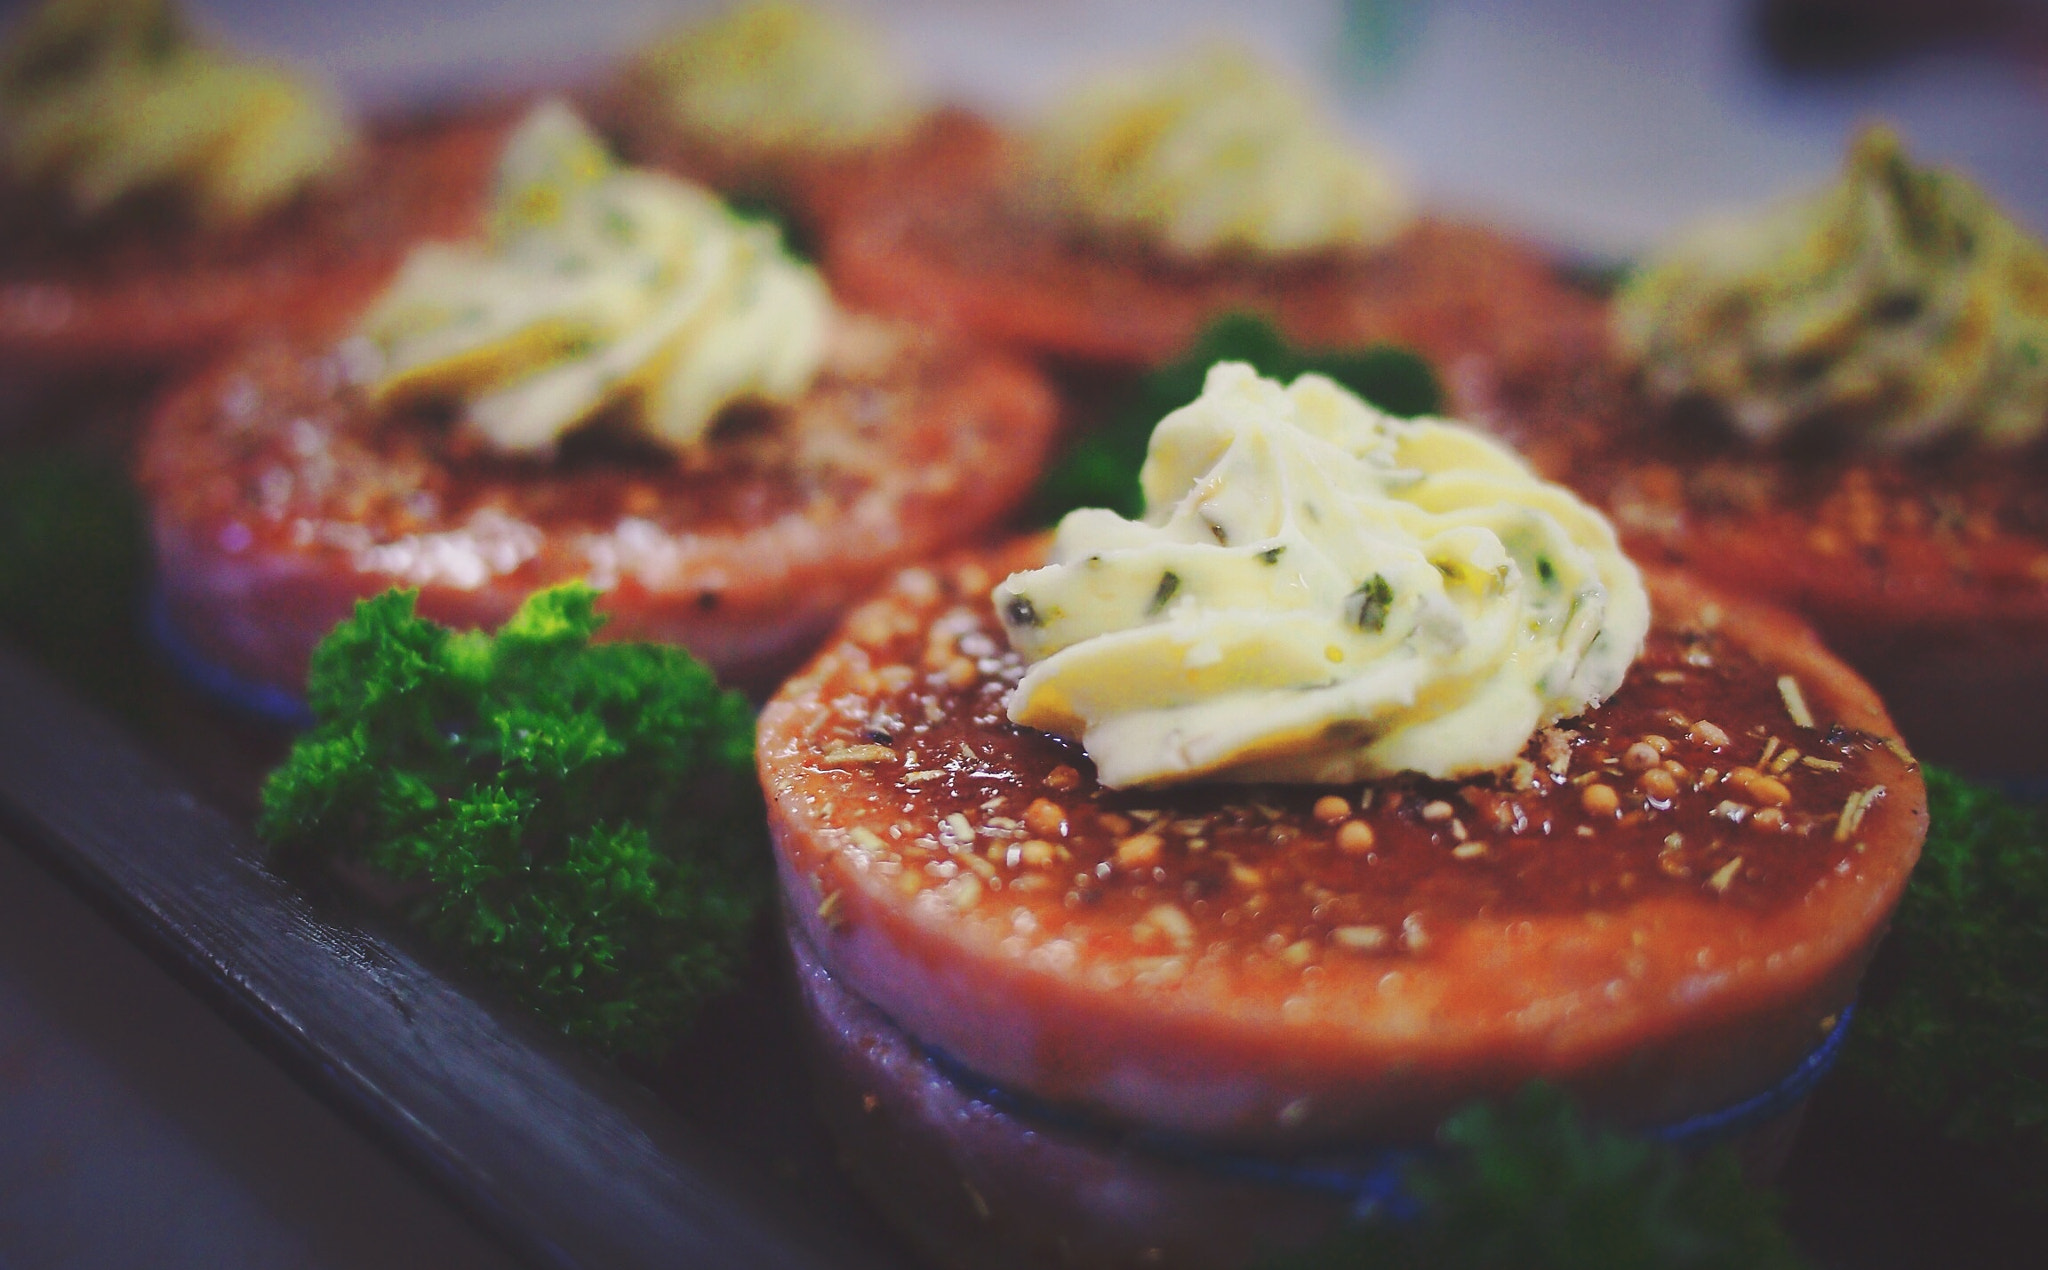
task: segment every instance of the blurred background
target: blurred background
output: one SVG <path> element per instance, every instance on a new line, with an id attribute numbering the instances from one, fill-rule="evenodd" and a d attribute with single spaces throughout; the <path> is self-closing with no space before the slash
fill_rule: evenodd
<path id="1" fill-rule="evenodd" d="M 1244 35 L 1324 86 L 1352 127 L 1396 156 L 1432 202 L 1501 221 L 1573 251 L 1608 257 L 1632 253 L 1706 208 L 1747 205 L 1830 173 L 1855 125 L 1875 115 L 1894 121 L 1917 156 L 1969 170 L 2036 232 L 2048 229 L 2048 0 L 1267 0 L 1255 6 L 1219 0 L 841 0 L 842 6 L 882 21 L 903 61 L 938 95 L 1007 116 L 1028 113 L 1077 73 L 1217 31 Z M 322 68 L 358 103 L 383 108 L 462 91 L 590 76 L 659 27 L 714 0 L 438 0 L 198 0 L 189 6 L 241 43 Z"/>
<path id="2" fill-rule="evenodd" d="M 1391 154 L 1432 205 L 1488 219 L 1591 262 L 1625 259 L 1704 211 L 1748 205 L 1825 178 L 1858 123 L 1880 116 L 1896 123 L 1918 157 L 1969 171 L 2036 233 L 2048 229 L 2048 0 L 1267 0 L 1256 6 L 1213 0 L 844 0 L 883 23 L 901 57 L 937 96 L 1014 118 L 1031 112 L 1076 73 L 1215 32 L 1242 34 L 1320 85 L 1356 134 Z M 0 1270 L 37 1266 L 455 1266 L 499 1264 L 499 1257 L 460 1219 L 283 1076 L 66 892 L 0 842 Z M 395 110 L 441 98 L 590 79 L 649 34 L 705 5 L 669 0 L 192 0 L 190 10 L 238 47 L 269 52 L 323 72 L 365 111 Z M 26 6 L 0 4 L 0 25 Z"/>

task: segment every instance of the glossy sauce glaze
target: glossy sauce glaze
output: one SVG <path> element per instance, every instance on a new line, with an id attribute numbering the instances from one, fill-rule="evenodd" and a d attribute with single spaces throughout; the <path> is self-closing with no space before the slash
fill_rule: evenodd
<path id="1" fill-rule="evenodd" d="M 1867 758 L 1889 740 L 1823 720 L 1795 721 L 1774 671 L 1706 625 L 1657 629 L 1623 690 L 1592 714 L 1540 731 L 1511 770 L 1462 784 L 1405 777 L 1358 787 L 1199 784 L 1150 790 L 1103 790 L 1077 744 L 1009 722 L 1003 704 L 1024 669 L 981 594 L 940 595 L 915 625 L 874 616 L 850 632 L 872 664 L 831 701 L 837 717 L 815 732 L 821 766 L 843 772 L 839 807 L 872 809 L 873 865 L 900 868 L 901 886 L 1029 907 L 1045 936 L 1128 942 L 1135 948 L 1187 946 L 1254 961 L 1270 956 L 1299 969 L 1330 957 L 1427 955 L 1430 930 L 1445 922 L 1615 908 L 1640 897 L 1710 895 L 1717 905 L 1764 909 L 1790 904 L 1857 854 L 1843 809 L 1881 781 Z"/>
<path id="2" fill-rule="evenodd" d="M 1657 576 L 1650 648 L 1612 701 L 1537 735 L 1509 771 L 1465 784 L 1402 779 L 1361 787 L 1208 786 L 1103 792 L 1076 746 L 1008 723 L 1002 702 L 1022 669 L 988 607 L 988 588 L 1043 549 L 1029 545 L 948 571 L 914 571 L 847 620 L 840 638 L 763 713 L 761 761 L 794 919 L 834 972 L 913 1035 L 995 1078 L 1105 1116 L 1248 1138 L 1415 1131 L 1480 1089 L 1503 1093 L 1534 1074 L 1566 1082 L 1624 1120 L 1696 1113 L 1767 1085 L 1818 1042 L 1820 1025 L 1844 1004 L 1916 854 L 1925 819 L 1920 780 L 1873 697 L 1794 622 Z"/>
<path id="3" fill-rule="evenodd" d="M 1052 435 L 1054 408 L 1044 384 L 1021 364 L 858 316 L 847 321 L 812 391 L 790 409 L 730 410 L 707 446 L 683 456 L 591 429 L 548 460 L 490 455 L 447 418 L 380 413 L 348 380 L 343 355 L 278 344 L 242 355 L 170 397 L 146 436 L 141 465 L 172 601 L 195 634 L 243 622 L 249 648 L 220 647 L 215 654 L 290 685 L 315 634 L 297 630 L 280 646 L 263 647 L 256 625 L 290 626 L 310 604 L 318 632 L 344 614 L 354 597 L 397 585 L 422 588 L 422 610 L 469 623 L 503 620 L 528 590 L 580 577 L 606 592 L 612 635 L 679 639 L 728 672 L 748 673 L 793 655 L 793 646 L 904 557 L 999 520 L 1023 493 Z M 263 613 L 248 586 L 289 576 L 297 581 Z"/>
<path id="4" fill-rule="evenodd" d="M 1672 563 L 1720 585 L 1794 608 L 1815 624 L 1829 644 L 1878 687 L 1917 753 L 1989 774 L 2020 775 L 2048 764 L 2048 732 L 2038 725 L 2048 699 L 2048 556 L 2048 444 L 2003 453 L 1954 444 L 1910 455 L 1867 455 L 1814 436 L 1772 449 L 1743 444 L 1715 419 L 1650 406 L 1633 386 L 1615 379 L 1584 412 L 1551 414 L 1542 428 L 1514 438 L 1541 471 L 1565 481 L 1609 513 L 1628 548 L 1642 560 Z"/>

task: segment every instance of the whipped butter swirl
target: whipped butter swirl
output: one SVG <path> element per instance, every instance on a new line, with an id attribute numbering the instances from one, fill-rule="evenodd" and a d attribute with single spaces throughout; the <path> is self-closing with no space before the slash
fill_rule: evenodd
<path id="1" fill-rule="evenodd" d="M 1991 447 L 2024 445 L 2048 433 L 2048 254 L 1971 183 L 1954 173 L 1911 165 L 1891 130 L 1873 126 L 1856 139 L 1839 182 L 1748 220 L 1704 225 L 1628 285 L 1615 302 L 1614 325 L 1619 344 L 1640 364 L 1650 390 L 1669 399 L 1698 395 L 1718 403 L 1734 426 L 1753 441 L 1773 442 L 1808 424 L 1824 423 L 1875 449 L 1898 449 L 1961 434 Z"/>
<path id="2" fill-rule="evenodd" d="M 701 135 L 756 151 L 781 154 L 840 152 L 883 144 L 906 133 L 923 114 L 920 102 L 873 32 L 835 12 L 786 0 L 757 0 L 737 5 L 717 17 L 688 25 L 648 49 L 638 61 L 638 75 L 657 90 L 675 120 Z"/>
<path id="3" fill-rule="evenodd" d="M 1647 593 L 1606 520 L 1566 490 L 1537 478 L 1515 455 L 1474 431 L 1447 421 L 1388 417 L 1326 378 L 1307 374 L 1286 387 L 1237 362 L 1212 367 L 1201 397 L 1158 424 L 1141 478 L 1148 512 L 1137 522 L 1097 508 L 1072 512 L 1059 524 L 1050 566 L 1010 576 L 992 596 L 1013 645 L 1032 663 L 1008 702 L 1013 721 L 1080 740 L 1111 788 L 1204 779 L 1337 782 L 1410 771 L 1450 779 L 1509 764 L 1539 727 L 1582 712 L 1617 690 L 1650 624 Z"/>
<path id="4" fill-rule="evenodd" d="M 661 173 L 620 167 L 576 115 L 557 102 L 538 107 L 516 132 L 502 158 L 485 240 L 420 247 L 361 325 L 366 382 L 376 401 L 459 400 L 461 423 L 504 452 L 546 452 L 569 430 L 607 414 L 677 450 L 698 444 L 723 408 L 740 401 L 785 402 L 803 394 L 823 359 L 834 308 L 817 273 L 786 255 L 774 227 L 737 218 L 710 192 Z"/>
<path id="5" fill-rule="evenodd" d="M 1394 237 L 1410 218 L 1409 200 L 1382 162 L 1337 133 L 1302 92 L 1271 69 L 1231 46 L 1211 43 L 1157 67 L 1102 77 L 1067 95 L 1035 132 L 1031 162 L 1040 188 L 1059 207 L 1098 229 L 1142 237 L 1177 255 L 1202 257 L 1225 253 L 1277 256 L 1376 246 Z"/>
<path id="6" fill-rule="evenodd" d="M 49 0 L 14 27 L 0 53 L 0 145 L 17 180 L 62 190 L 80 215 L 94 216 L 138 193 L 163 190 L 181 199 L 201 224 L 232 225 L 246 222 L 290 200 L 303 189 L 344 165 L 353 143 L 352 131 L 331 96 L 276 67 L 245 59 L 198 40 L 169 0 Z"/>

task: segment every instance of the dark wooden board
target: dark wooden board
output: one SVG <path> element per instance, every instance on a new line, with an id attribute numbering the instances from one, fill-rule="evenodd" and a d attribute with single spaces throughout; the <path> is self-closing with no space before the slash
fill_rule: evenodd
<path id="1" fill-rule="evenodd" d="M 81 705 L 20 656 L 0 647 L 0 829 L 70 882 L 302 1080 L 419 1169 L 450 1198 L 535 1265 L 570 1267 L 722 1266 L 806 1270 L 900 1265 L 901 1257 L 837 1181 L 807 1119 L 792 1032 L 776 1011 L 725 1008 L 704 1020 L 711 1044 L 686 1049 L 652 1081 L 702 1089 L 718 1084 L 720 1067 L 744 1062 L 781 1082 L 783 1109 L 708 1095 L 700 1109 L 742 1108 L 752 1124 L 724 1123 L 708 1134 L 652 1095 L 646 1085 L 545 1033 L 517 1010 L 416 956 L 405 940 L 339 903 L 319 903 L 268 868 L 246 827 L 206 804 L 130 735 Z M 762 956 L 756 977 L 774 978 L 775 960 Z M 771 1152 L 748 1148 L 749 1139 L 778 1144 Z"/>

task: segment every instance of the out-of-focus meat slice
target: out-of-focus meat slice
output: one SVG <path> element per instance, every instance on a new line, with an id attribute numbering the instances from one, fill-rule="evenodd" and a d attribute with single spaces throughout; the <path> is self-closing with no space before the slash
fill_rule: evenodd
<path id="1" fill-rule="evenodd" d="M 358 168 L 329 188 L 312 191 L 252 227 L 202 232 L 165 207 L 142 201 L 101 222 L 77 225 L 52 196 L 0 187 L 0 362 L 11 374 L 44 376 L 112 367 L 161 366 L 215 353 L 237 340 L 269 332 L 326 338 L 343 328 L 390 278 L 409 248 L 424 239 L 462 236 L 473 231 L 511 115 L 496 108 L 376 125 L 365 140 Z"/>
<path id="2" fill-rule="evenodd" d="M 151 507 L 163 598 L 178 634 L 202 656 L 252 681 L 298 691 L 312 645 L 362 597 L 395 585 L 419 588 L 422 613 L 460 625 L 500 623 L 531 589 L 580 578 L 603 590 L 609 637 L 671 641 L 692 649 L 723 675 L 764 689 L 801 657 L 845 606 L 899 565 L 999 525 L 1033 482 L 1052 437 L 1056 406 L 1039 376 L 1019 362 L 857 315 L 847 319 L 816 385 L 791 409 L 728 412 L 707 448 L 686 458 L 593 434 L 571 439 L 553 461 L 500 459 L 473 450 L 442 420 L 384 417 L 347 384 L 336 356 L 277 344 L 234 358 L 168 396 L 145 437 L 139 474 Z"/>
<path id="3" fill-rule="evenodd" d="M 1541 252 L 1484 227 L 1425 218 L 1384 248 L 1369 252 L 1333 251 L 1295 259 L 1224 258 L 1206 262 L 1170 258 L 1141 242 L 1090 239 L 1032 207 L 1017 188 L 1015 144 L 983 125 L 977 132 L 961 124 L 954 128 L 952 144 L 911 153 L 882 178 L 841 185 L 826 233 L 825 267 L 841 293 L 883 311 L 956 325 L 986 337 L 1083 361 L 1154 365 L 1180 352 L 1215 316 L 1232 311 L 1258 312 L 1276 321 L 1295 341 L 1315 347 L 1353 347 L 1385 340 L 1413 346 L 1437 362 L 1452 383 L 1464 416 L 1525 390 L 1516 386 L 1540 372 L 1558 393 L 1604 361 L 1604 305 L 1563 281 Z M 1457 391 L 1476 378 L 1476 392 Z"/>

